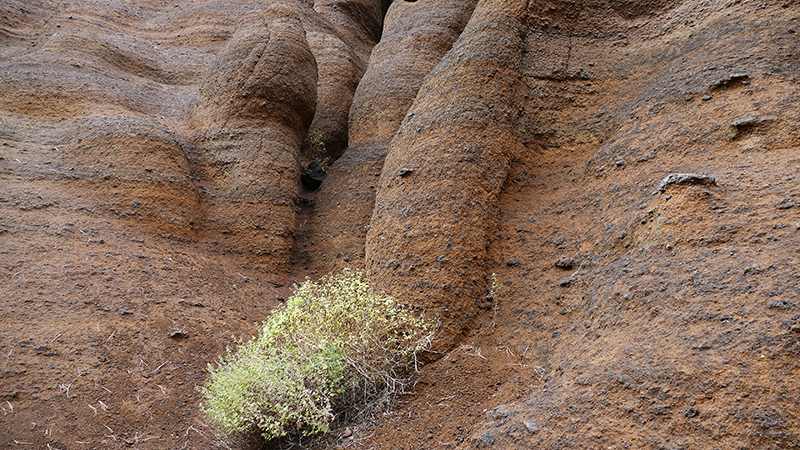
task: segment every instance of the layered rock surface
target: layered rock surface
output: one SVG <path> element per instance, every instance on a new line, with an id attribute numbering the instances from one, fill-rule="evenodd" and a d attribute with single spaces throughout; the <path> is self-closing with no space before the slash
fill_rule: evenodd
<path id="1" fill-rule="evenodd" d="M 9 445 L 108 448 L 129 445 L 156 448 L 209 445 L 211 435 L 198 411 L 196 386 L 205 378 L 205 367 L 238 338 L 252 335 L 267 312 L 289 294 L 292 280 L 303 276 L 286 273 L 296 238 L 300 164 L 315 156 L 302 144 L 312 132 L 345 146 L 350 102 L 381 30 L 381 6 L 379 1 L 115 2 L 42 2 L 3 2 L 0 23 L 0 227 L 2 322 L 0 337 L 5 354 L 1 392 L 7 408 L 0 429 L 0 441 Z"/>
<path id="2" fill-rule="evenodd" d="M 380 1 L 146 2 L 74 2 L 5 2 L 0 25 L 0 296 L 2 371 L 0 440 L 11 445 L 165 448 L 213 446 L 193 387 L 205 380 L 204 368 L 237 336 L 246 338 L 290 290 L 291 282 L 346 266 L 363 267 L 376 286 L 438 318 L 443 333 L 413 395 L 336 445 L 352 448 L 792 448 L 800 446 L 797 409 L 800 343 L 797 176 L 800 139 L 798 30 L 800 10 L 793 2 L 659 1 L 395 1 L 388 7 Z M 298 182 L 301 165 L 329 158 L 330 172 L 318 192 L 307 191 Z"/>

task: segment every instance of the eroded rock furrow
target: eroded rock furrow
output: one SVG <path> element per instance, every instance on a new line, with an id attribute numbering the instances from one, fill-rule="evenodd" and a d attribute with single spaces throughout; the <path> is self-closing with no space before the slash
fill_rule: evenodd
<path id="1" fill-rule="evenodd" d="M 511 161 L 520 151 L 519 137 L 515 133 L 518 114 L 523 28 L 518 18 L 523 16 L 526 4 L 519 2 L 484 2 L 476 8 L 468 25 L 453 48 L 427 77 L 391 145 L 379 182 L 375 205 L 366 241 L 368 274 L 377 285 L 394 295 L 440 316 L 443 322 L 442 347 L 447 348 L 457 341 L 461 327 L 474 312 L 476 300 L 487 294 L 486 248 L 497 225 L 498 200 Z"/>

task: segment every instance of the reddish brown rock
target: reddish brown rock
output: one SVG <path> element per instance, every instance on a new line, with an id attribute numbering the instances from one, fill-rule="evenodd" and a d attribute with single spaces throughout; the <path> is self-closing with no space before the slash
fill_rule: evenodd
<path id="1" fill-rule="evenodd" d="M 0 346 L 7 358 L 0 372 L 4 413 L 0 415 L 0 444 L 61 448 L 82 445 L 100 448 L 124 444 L 147 448 L 214 445 L 198 409 L 196 385 L 204 381 L 208 355 L 221 355 L 237 338 L 252 335 L 269 310 L 289 295 L 292 276 L 286 272 L 295 235 L 301 145 L 310 127 L 345 139 L 349 105 L 380 24 L 379 2 L 328 2 L 321 13 L 310 2 L 90 3 L 76 1 L 59 4 L 48 2 L 5 2 L 0 7 L 0 264 L 4 269 L 0 283 Z M 378 16 L 367 21 L 358 16 L 369 9 Z"/>
<path id="2" fill-rule="evenodd" d="M 378 180 L 391 140 L 409 109 L 425 77 L 436 65 L 462 31 L 474 8 L 476 1 L 453 0 L 444 2 L 394 2 L 387 13 L 382 39 L 372 52 L 368 69 L 358 86 L 350 112 L 348 149 L 333 165 L 315 200 L 313 212 L 307 223 L 310 248 L 301 249 L 299 261 L 319 269 L 363 265 L 365 234 L 373 208 Z"/>
<path id="3" fill-rule="evenodd" d="M 722 447 L 786 448 L 799 444 L 792 398 L 798 389 L 783 380 L 795 378 L 797 342 L 791 330 L 797 318 L 788 304 L 768 300 L 791 291 L 796 256 L 785 251 L 787 242 L 797 242 L 788 198 L 779 196 L 794 180 L 792 159 L 800 141 L 794 130 L 799 115 L 783 100 L 797 96 L 796 9 L 780 2 L 761 6 L 770 11 L 768 22 L 749 5 L 715 4 L 713 14 L 705 15 L 696 3 L 650 3 L 634 7 L 600 2 L 532 6 L 510 17 L 494 16 L 514 2 L 479 5 L 454 49 L 430 75 L 414 103 L 422 112 L 406 117 L 387 157 L 368 238 L 367 259 L 371 277 L 400 297 L 441 312 L 446 326 L 442 345 L 465 325 L 473 327 L 454 341 L 461 342 L 422 377 L 442 403 L 430 409 L 421 398 L 403 411 L 428 410 L 417 420 L 390 419 L 375 431 L 374 445 L 418 438 L 402 429 L 439 429 L 430 438 L 458 447 L 678 448 L 713 444 Z M 491 148 L 507 149 L 515 142 L 521 150 L 490 160 L 495 170 L 471 180 L 473 160 L 458 152 L 482 137 L 458 128 L 459 99 L 437 77 L 480 21 L 512 43 L 517 33 L 501 31 L 520 22 L 523 41 L 518 95 L 494 102 L 517 114 L 508 138 Z M 438 286 L 467 286 L 485 310 L 472 322 L 442 308 L 470 304 L 454 295 L 437 292 Z M 493 204 L 468 212 L 447 206 L 462 196 L 483 200 L 496 175 L 503 188 Z M 471 248 L 475 262 L 461 255 L 453 268 L 440 243 L 449 236 L 452 243 L 486 242 Z M 659 194 L 659 182 L 672 173 L 696 173 L 717 183 L 671 185 Z M 464 95 L 490 110 L 483 92 L 496 93 L 490 81 Z M 560 257 L 582 261 L 567 276 L 551 262 Z M 490 273 L 496 273 L 500 283 L 487 306 Z M 486 414 L 470 409 L 471 402 L 484 402 Z M 438 178 L 428 172 L 455 166 Z M 767 27 L 780 37 L 768 44 Z M 493 42 L 496 36 L 486 32 L 481 42 Z M 427 143 L 428 136 L 442 136 L 434 146 Z M 480 372 L 481 384 L 465 382 Z M 523 382 L 532 393 L 519 396 Z M 765 372 L 775 374 L 774 382 L 763 379 Z M 430 84 L 437 95 L 423 96 Z"/>
<path id="4" fill-rule="evenodd" d="M 303 158 L 305 163 L 315 160 L 322 162 L 327 158 L 329 163 L 341 156 L 348 144 L 348 118 L 353 97 L 359 82 L 367 66 L 372 48 L 381 37 L 382 15 L 379 2 L 371 0 L 329 0 L 315 2 L 314 8 L 324 19 L 318 27 L 311 28 L 307 36 L 320 71 L 318 91 L 318 108 L 309 132 L 303 144 Z"/>
<path id="5" fill-rule="evenodd" d="M 297 13 L 289 7 L 273 7 L 244 18 L 240 27 L 208 70 L 191 108 L 191 125 L 198 135 L 194 141 L 193 162 L 203 177 L 202 181 L 208 204 L 207 220 L 212 235 L 222 235 L 226 248 L 233 251 L 249 253 L 281 263 L 287 261 L 293 245 L 295 224 L 295 202 L 299 188 L 299 148 L 314 117 L 317 100 L 317 66 Z"/>
<path id="6" fill-rule="evenodd" d="M 520 71 L 522 60 L 522 23 L 516 19 L 524 15 L 524 2 L 478 6 L 458 41 L 426 79 L 395 137 L 383 168 L 367 240 L 367 270 L 372 280 L 388 292 L 443 317 L 443 347 L 451 347 L 466 317 L 474 315 L 474 302 L 486 293 L 486 249 L 497 226 L 498 199 L 512 158 L 517 157 L 521 147 L 515 131 L 519 113 L 516 102 L 520 95 Z"/>
<path id="7" fill-rule="evenodd" d="M 410 393 L 372 422 L 351 424 L 347 442 L 319 442 L 316 447 L 393 448 L 793 448 L 798 446 L 798 262 L 797 153 L 800 146 L 798 8 L 790 2 L 656 1 L 394 1 L 379 29 L 386 1 L 51 2 L 11 0 L 0 5 L 0 351 L 0 445 L 45 448 L 213 448 L 213 434 L 199 410 L 196 387 L 207 380 L 206 364 L 258 330 L 258 323 L 291 292 L 291 283 L 346 265 L 365 266 L 377 285 L 442 320 L 441 338 Z M 317 193 L 300 189 L 299 165 L 327 157 L 336 162 Z M 672 174 L 692 174 L 692 181 L 658 184 Z"/>

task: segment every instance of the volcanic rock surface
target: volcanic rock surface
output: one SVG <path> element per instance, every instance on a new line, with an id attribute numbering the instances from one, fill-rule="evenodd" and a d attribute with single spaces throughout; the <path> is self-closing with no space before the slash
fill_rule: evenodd
<path id="1" fill-rule="evenodd" d="M 524 1 L 520 0 L 359 0 L 163 1 L 9 0 L 0 4 L 0 403 L 0 446 L 11 448 L 214 448 L 219 445 L 199 409 L 197 386 L 208 380 L 206 365 L 258 330 L 259 323 L 291 293 L 291 284 L 345 267 L 363 268 L 374 285 L 441 321 L 441 334 L 415 385 L 387 411 L 308 445 L 319 448 L 800 449 L 800 200 L 797 196 L 800 167 L 800 7 L 793 1 L 663 0 Z M 315 161 L 329 171 L 317 191 L 300 184 L 300 170 Z"/>

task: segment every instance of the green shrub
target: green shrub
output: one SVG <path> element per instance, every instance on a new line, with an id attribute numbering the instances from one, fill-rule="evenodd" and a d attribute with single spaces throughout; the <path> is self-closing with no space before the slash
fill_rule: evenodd
<path id="1" fill-rule="evenodd" d="M 200 389 L 204 396 L 203 412 L 222 432 L 232 435 L 257 433 L 269 440 L 285 436 L 306 435 L 326 432 L 336 414 L 352 412 L 364 407 L 379 395 L 402 392 L 405 372 L 415 363 L 417 353 L 429 347 L 434 327 L 405 307 L 399 306 L 393 298 L 374 292 L 359 273 L 347 270 L 340 274 L 323 277 L 319 282 L 306 281 L 299 286 L 283 307 L 276 310 L 263 325 L 260 335 L 245 343 L 241 343 L 235 353 L 229 349 L 218 365 L 209 367 L 212 377 L 209 383 Z"/>

